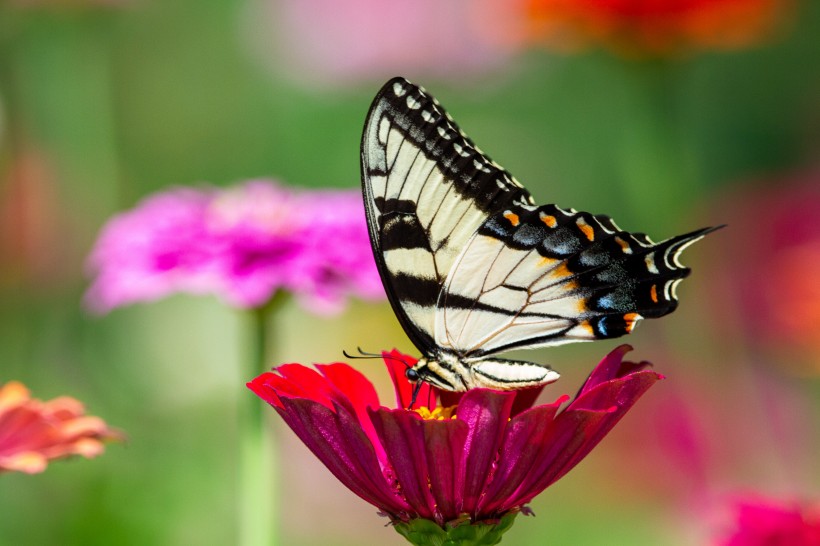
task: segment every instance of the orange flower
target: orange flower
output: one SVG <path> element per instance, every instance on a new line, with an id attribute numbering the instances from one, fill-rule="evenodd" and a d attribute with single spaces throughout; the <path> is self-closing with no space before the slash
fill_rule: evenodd
<path id="1" fill-rule="evenodd" d="M 768 38 L 776 31 L 794 0 L 520 0 L 524 21 L 519 36 L 525 42 L 545 43 L 550 46 L 565 49 L 572 49 L 589 44 L 601 43 L 619 52 L 635 55 L 666 55 L 694 49 L 734 49 L 747 47 Z"/>
<path id="2" fill-rule="evenodd" d="M 0 472 L 17 471 L 32 474 L 44 471 L 49 460 L 76 455 L 92 458 L 104 452 L 103 441 L 122 439 L 122 434 L 108 427 L 101 418 L 84 415 L 84 406 L 77 400 L 70 397 L 61 397 L 45 402 L 31 398 L 28 389 L 19 382 L 11 381 L 0 387 Z"/>

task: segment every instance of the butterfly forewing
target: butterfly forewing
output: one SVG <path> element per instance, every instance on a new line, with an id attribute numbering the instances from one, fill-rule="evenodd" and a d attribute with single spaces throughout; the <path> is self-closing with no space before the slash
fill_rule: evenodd
<path id="1" fill-rule="evenodd" d="M 422 89 L 401 78 L 395 78 L 385 85 L 374 100 L 365 124 L 362 143 L 362 171 L 364 196 L 374 254 L 392 305 L 402 325 L 416 346 L 427 355 L 435 350 L 435 310 L 443 285 L 454 262 L 468 241 L 491 214 L 511 206 L 531 205 L 531 197 L 511 175 L 485 155 L 465 136 L 440 105 Z"/>

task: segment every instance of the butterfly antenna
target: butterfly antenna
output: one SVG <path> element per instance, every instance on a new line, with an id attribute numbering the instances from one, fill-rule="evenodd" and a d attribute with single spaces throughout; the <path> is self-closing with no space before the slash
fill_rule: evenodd
<path id="1" fill-rule="evenodd" d="M 371 357 L 362 356 L 358 355 L 350 354 L 345 350 L 341 351 L 345 357 L 351 359 L 358 359 L 373 358 Z"/>
<path id="2" fill-rule="evenodd" d="M 363 351 L 360 347 L 357 347 L 358 354 L 350 354 L 345 350 L 342 351 L 344 356 L 351 359 L 362 359 L 383 358 L 382 354 L 367 352 Z M 387 357 L 390 358 L 396 358 L 394 357 Z"/>
<path id="3" fill-rule="evenodd" d="M 380 357 L 383 355 L 380 353 L 376 353 L 364 351 L 361 347 L 357 347 L 357 350 L 360 355 L 370 357 Z"/>
<path id="4" fill-rule="evenodd" d="M 410 368 L 411 366 L 403 360 L 394 356 L 387 354 L 381 354 L 368 352 L 364 351 L 359 347 L 357 347 L 358 355 L 349 353 L 345 350 L 342 351 L 345 357 L 351 359 L 384 359 L 391 360 L 399 362 L 407 368 Z"/>
<path id="5" fill-rule="evenodd" d="M 416 384 L 414 388 L 409 406 L 407 409 L 412 410 L 412 409 L 415 404 L 418 395 L 422 386 L 423 383 L 420 379 Z"/>

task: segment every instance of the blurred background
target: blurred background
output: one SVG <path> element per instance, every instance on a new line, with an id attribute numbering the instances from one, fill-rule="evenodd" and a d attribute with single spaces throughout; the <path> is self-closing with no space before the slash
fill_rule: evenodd
<path id="1" fill-rule="evenodd" d="M 266 176 L 294 186 L 358 188 L 360 133 L 370 101 L 385 80 L 403 75 L 431 90 L 481 148 L 521 179 L 539 201 L 613 216 L 624 229 L 647 232 L 656 240 L 707 225 L 730 224 L 689 250 L 684 260 L 694 273 L 680 288 L 681 308 L 663 320 L 643 323 L 630 340 L 633 358 L 650 360 L 668 379 L 653 388 L 587 460 L 533 502 L 534 518 L 520 518 L 503 544 L 648 545 L 706 545 L 728 525 L 725 499 L 753 493 L 780 499 L 820 501 L 820 169 L 820 3 L 810 0 L 629 1 L 489 0 L 434 1 L 320 0 L 0 0 L 0 381 L 23 380 L 39 399 L 71 394 L 129 437 L 98 459 L 52 464 L 43 475 L 0 475 L 0 544 L 233 544 L 235 534 L 236 405 L 249 395 L 236 362 L 248 355 L 247 317 L 209 297 L 178 296 L 93 317 L 82 306 L 84 263 L 103 222 L 151 193 L 176 185 L 225 184 Z M 339 485 L 270 411 L 270 423 L 279 447 L 277 524 L 282 545 L 403 544 L 372 508 Z M 272 363 L 338 361 L 344 348 L 413 350 L 386 303 L 353 302 L 341 317 L 317 318 L 288 302 L 272 323 Z M 552 364 L 564 377 L 544 394 L 545 401 L 576 390 L 594 365 L 619 341 L 539 350 L 526 358 Z M 380 363 L 356 362 L 391 401 L 386 375 Z"/>

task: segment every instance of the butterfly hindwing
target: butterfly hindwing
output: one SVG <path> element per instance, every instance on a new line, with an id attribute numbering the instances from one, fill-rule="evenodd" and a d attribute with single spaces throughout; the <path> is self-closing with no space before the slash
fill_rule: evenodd
<path id="1" fill-rule="evenodd" d="M 395 78 L 387 83 L 375 98 L 365 124 L 361 150 L 363 190 L 374 254 L 392 306 L 409 337 L 422 352 L 429 355 L 435 348 L 435 310 L 442 288 L 453 263 L 468 241 L 491 214 L 510 206 L 524 206 L 532 203 L 532 198 L 510 174 L 485 155 L 465 136 L 438 102 L 419 87 L 402 78 Z"/>
<path id="2" fill-rule="evenodd" d="M 452 268 L 440 298 L 436 322 L 436 344 L 471 359 L 506 350 L 616 337 L 629 333 L 640 318 L 664 316 L 677 307 L 676 286 L 690 272 L 677 261 L 684 248 L 712 230 L 707 228 L 655 244 L 644 235 L 622 231 L 607 217 L 547 205 L 540 207 L 513 207 L 489 217 L 467 244 Z"/>

